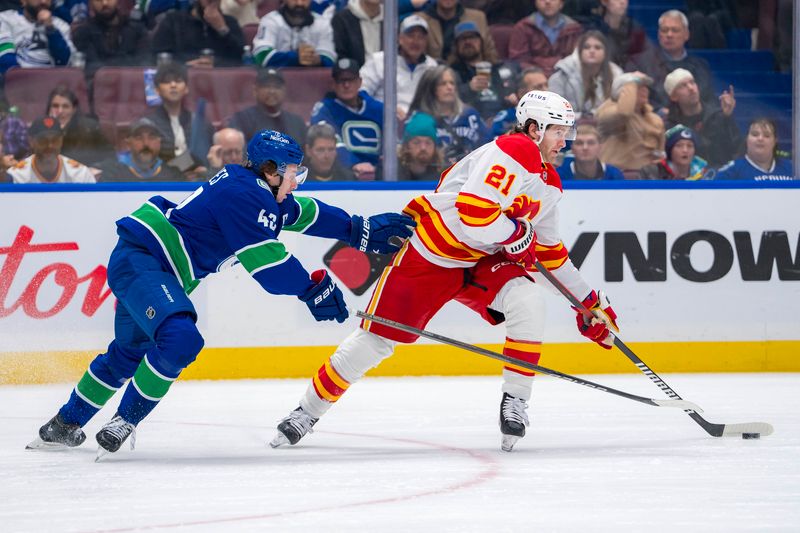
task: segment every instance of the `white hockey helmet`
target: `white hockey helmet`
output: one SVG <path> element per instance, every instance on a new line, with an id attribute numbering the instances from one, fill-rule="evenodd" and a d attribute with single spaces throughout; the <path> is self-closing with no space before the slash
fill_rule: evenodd
<path id="1" fill-rule="evenodd" d="M 551 125 L 561 125 L 570 127 L 565 140 L 574 140 L 576 135 L 575 122 L 575 113 L 569 101 L 554 92 L 533 90 L 527 93 L 521 98 L 516 107 L 516 114 L 517 124 L 522 128 L 529 119 L 535 120 L 538 126 L 539 135 L 535 142 L 539 144 L 546 129 Z"/>

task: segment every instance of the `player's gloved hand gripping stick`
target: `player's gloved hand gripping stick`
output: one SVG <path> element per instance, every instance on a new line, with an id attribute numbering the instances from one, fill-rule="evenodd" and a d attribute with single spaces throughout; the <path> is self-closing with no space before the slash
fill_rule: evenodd
<path id="1" fill-rule="evenodd" d="M 349 245 L 361 251 L 382 254 L 393 253 L 400 249 L 404 240 L 412 235 L 416 222 L 409 216 L 391 212 L 376 215 L 366 218 L 356 215 L 351 216 L 352 226 Z"/>
<path id="2" fill-rule="evenodd" d="M 594 291 L 583 303 L 543 265 L 537 260 L 534 264 L 537 269 L 571 304 L 578 313 L 579 329 L 582 323 L 594 324 L 601 323 L 607 328 L 607 324 L 604 318 L 608 317 L 616 328 L 616 313 L 604 311 L 602 300 L 604 296 L 600 293 L 601 297 L 593 299 Z M 709 422 L 699 415 L 697 408 L 686 408 L 685 412 L 709 434 L 716 437 L 727 436 L 740 436 L 744 438 L 758 438 L 762 435 L 770 435 L 773 431 L 771 424 L 763 422 L 757 422 L 733 424 L 717 424 Z M 609 331 L 608 337 L 601 340 L 592 339 L 606 347 L 607 339 L 613 338 L 613 345 L 620 349 L 641 371 L 673 400 L 683 400 L 680 396 L 670 387 L 617 336 Z M 610 303 L 607 308 L 610 309 Z"/>

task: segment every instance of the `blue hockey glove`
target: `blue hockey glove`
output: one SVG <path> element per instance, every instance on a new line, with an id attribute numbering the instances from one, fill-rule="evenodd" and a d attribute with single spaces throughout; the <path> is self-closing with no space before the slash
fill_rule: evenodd
<path id="1" fill-rule="evenodd" d="M 349 314 L 341 291 L 325 270 L 321 269 L 311 273 L 311 279 L 315 284 L 305 293 L 297 297 L 307 304 L 311 313 L 317 321 L 335 320 L 340 323 L 344 322 L 347 318 Z"/>
<path id="2" fill-rule="evenodd" d="M 349 245 L 363 252 L 369 252 L 382 254 L 393 253 L 400 249 L 403 241 L 412 235 L 412 228 L 416 226 L 416 222 L 409 216 L 396 213 L 383 213 L 366 218 L 356 215 L 351 216 L 352 226 Z"/>

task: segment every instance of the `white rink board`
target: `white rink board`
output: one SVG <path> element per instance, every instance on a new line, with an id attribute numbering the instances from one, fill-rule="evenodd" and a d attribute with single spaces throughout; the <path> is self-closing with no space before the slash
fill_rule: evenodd
<path id="1" fill-rule="evenodd" d="M 800 298 L 800 281 L 779 281 L 775 265 L 769 280 L 743 281 L 733 232 L 746 232 L 757 257 L 763 232 L 786 232 L 791 260 L 797 264 L 800 227 L 797 206 L 800 195 L 797 189 L 682 190 L 568 190 L 561 205 L 561 227 L 564 244 L 571 249 L 582 231 L 599 233 L 580 268 L 591 285 L 607 290 L 619 315 L 627 342 L 799 340 L 798 302 Z M 80 310 L 87 294 L 88 280 L 78 284 L 72 297 L 59 312 L 45 318 L 32 318 L 19 301 L 42 268 L 58 263 L 70 265 L 50 268 L 74 270 L 79 279 L 106 262 L 116 240 L 114 220 L 131 212 L 154 192 L 106 192 L 0 193 L 0 266 L 0 352 L 46 350 L 95 350 L 108 344 L 113 325 L 113 297 L 107 299 L 89 316 Z M 352 317 L 347 325 L 314 323 L 303 304 L 292 297 L 266 295 L 240 266 L 205 280 L 191 296 L 200 313 L 199 325 L 209 347 L 336 345 L 357 321 Z M 648 256 L 648 233 L 663 234 L 667 268 L 665 281 L 636 281 L 626 260 L 621 281 L 606 281 L 606 237 L 619 232 L 633 232 Z M 689 281 L 677 273 L 669 256 L 684 235 L 706 230 L 722 236 L 722 247 L 732 250 L 732 267 L 718 280 L 706 282 Z M 361 215 L 400 210 L 409 199 L 424 191 L 397 190 L 341 191 L 310 191 L 309 195 Z M 499 334 L 458 304 L 451 304 L 431 322 L 430 329 L 472 343 L 500 342 Z M 552 295 L 549 304 L 546 342 L 579 342 L 571 311 L 561 296 Z M 309 271 L 322 267 L 322 258 L 334 242 L 285 232 L 280 237 Z M 34 231 L 30 246 L 72 243 L 77 249 L 27 252 L 13 273 L 8 251 L 24 226 Z M 70 283 L 51 274 L 42 279 L 34 304 L 40 311 L 52 308 L 66 290 L 55 282 Z M 690 249 L 690 265 L 701 274 L 712 266 L 712 246 L 700 241 Z M 371 291 L 358 296 L 344 290 L 350 309 L 364 309 Z M 185 191 L 163 193 L 175 202 L 189 194 Z"/>

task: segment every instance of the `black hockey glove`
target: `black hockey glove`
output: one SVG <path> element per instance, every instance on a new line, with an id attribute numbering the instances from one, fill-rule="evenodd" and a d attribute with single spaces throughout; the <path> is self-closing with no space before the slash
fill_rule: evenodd
<path id="1" fill-rule="evenodd" d="M 356 215 L 351 216 L 352 226 L 350 240 L 350 245 L 360 251 L 383 254 L 394 253 L 400 249 L 404 240 L 411 236 L 413 232 L 412 228 L 416 226 L 416 222 L 409 216 L 396 213 L 383 213 L 366 218 Z"/>
<path id="2" fill-rule="evenodd" d="M 311 281 L 315 283 L 305 294 L 297 296 L 301 301 L 305 302 L 314 318 L 319 321 L 335 320 L 340 323 L 344 322 L 347 318 L 349 314 L 341 291 L 325 270 L 321 269 L 311 273 Z"/>

